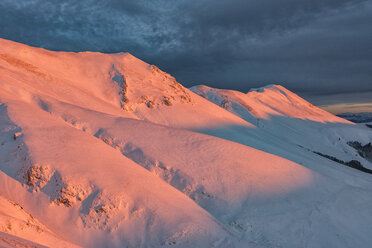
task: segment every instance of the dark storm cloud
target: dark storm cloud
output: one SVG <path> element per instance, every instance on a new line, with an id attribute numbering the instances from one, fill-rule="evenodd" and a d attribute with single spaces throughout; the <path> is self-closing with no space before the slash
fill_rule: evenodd
<path id="1" fill-rule="evenodd" d="M 372 22 L 372 0 L 280 0 L 234 0 L 226 1 L 206 0 L 198 1 L 182 0 L 122 1 L 118 0 L 98 1 L 89 0 L 81 1 L 4 0 L 0 2 L 0 37 L 54 50 L 68 50 L 72 51 L 89 50 L 108 52 L 128 51 L 146 61 L 157 65 L 174 75 L 187 86 L 201 83 L 222 88 L 231 88 L 246 91 L 250 88 L 269 83 L 281 83 L 293 90 L 318 94 L 327 92 L 372 91 L 372 32 L 370 26 Z"/>
<path id="2" fill-rule="evenodd" d="M 204 2 L 193 11 L 193 17 L 187 24 L 189 28 L 183 28 L 180 33 L 186 33 L 182 30 L 193 30 L 180 40 L 185 51 L 194 51 L 193 60 L 184 62 L 178 60 L 173 63 L 174 69 L 184 68 L 180 74 L 181 78 L 197 78 L 208 83 L 212 78 L 218 87 L 232 88 L 237 87 L 245 90 L 249 88 L 243 86 L 258 86 L 264 83 L 283 82 L 293 90 L 336 91 L 361 90 L 372 90 L 371 58 L 372 60 L 371 45 L 372 33 L 369 25 L 372 21 L 371 2 L 363 1 L 251 1 L 238 1 L 219 1 L 217 5 L 210 2 Z M 193 46 L 193 40 L 202 45 Z M 205 66 L 199 68 L 200 63 Z"/>

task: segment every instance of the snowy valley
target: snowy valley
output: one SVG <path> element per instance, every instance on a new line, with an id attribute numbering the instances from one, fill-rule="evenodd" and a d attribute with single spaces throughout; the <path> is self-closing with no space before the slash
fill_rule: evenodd
<path id="1" fill-rule="evenodd" d="M 119 247 L 372 247 L 372 129 L 338 117 L 318 108 L 280 85 L 269 85 L 246 93 L 211 88 L 203 85 L 188 89 L 179 84 L 174 77 L 126 53 L 108 54 L 92 52 L 55 52 L 0 39 L 0 246 L 11 247 Z"/>

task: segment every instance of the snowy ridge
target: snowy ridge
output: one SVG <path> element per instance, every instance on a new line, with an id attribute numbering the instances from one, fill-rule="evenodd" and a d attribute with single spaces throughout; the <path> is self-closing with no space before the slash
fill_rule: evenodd
<path id="1" fill-rule="evenodd" d="M 48 97 L 85 108 L 107 113 L 139 119 L 143 119 L 162 124 L 173 125 L 181 127 L 202 127 L 208 125 L 212 122 L 224 124 L 232 123 L 243 124 L 242 120 L 226 113 L 221 114 L 221 111 L 212 104 L 196 95 L 175 81 L 173 77 L 157 68 L 142 61 L 127 53 L 121 53 L 109 55 L 93 52 L 72 53 L 62 52 L 53 52 L 38 48 L 33 48 L 2 39 L 0 39 L 0 68 L 4 83 L 3 88 L 28 102 L 35 102 L 46 107 L 42 100 Z M 17 81 L 16 85 L 7 83 Z M 192 119 L 183 117 L 192 115 Z M 195 113 L 195 108 L 201 109 Z"/>
<path id="2" fill-rule="evenodd" d="M 371 168 L 368 143 L 372 141 L 370 128 L 358 126 L 315 107 L 300 97 L 279 85 L 272 85 L 244 93 L 201 86 L 186 89 L 171 76 L 127 53 L 114 54 L 53 52 L 0 39 L 0 241 L 14 242 L 48 246 L 53 242 L 64 247 L 221 247 L 368 247 L 372 243 L 371 234 L 372 180 L 371 175 L 336 161 L 343 161 Z M 18 228 L 27 222 L 30 213 L 42 232 Z M 13 218 L 2 214 L 14 210 Z M 8 221 L 17 228 L 8 228 Z"/>
<path id="3" fill-rule="evenodd" d="M 265 87 L 252 90 L 246 94 L 236 91 L 215 89 L 205 86 L 195 86 L 190 89 L 196 93 L 256 126 L 259 130 L 249 130 L 245 132 L 253 136 L 259 135 L 262 140 L 274 139 L 277 146 L 282 147 L 285 139 L 287 149 L 280 151 L 276 148 L 272 149 L 268 149 L 268 144 L 260 145 L 250 139 L 233 134 L 237 132 L 241 132 L 240 128 L 236 128 L 228 133 L 231 140 L 258 148 L 293 160 L 292 154 L 288 154 L 288 145 L 293 145 L 312 152 L 323 153 L 340 158 L 345 161 L 357 160 L 368 168 L 372 168 L 370 162 L 356 152 L 354 148 L 349 145 L 350 142 L 358 141 L 363 145 L 367 145 L 371 140 L 371 135 L 365 128 L 361 128 L 353 123 L 334 115 L 314 106 L 302 98 L 279 85 L 270 85 Z M 214 130 L 210 130 L 206 132 L 214 135 Z M 227 135 L 220 135 L 220 137 L 227 138 Z"/>
<path id="4" fill-rule="evenodd" d="M 272 84 L 256 89 L 252 89 L 246 94 L 237 91 L 214 89 L 203 85 L 191 87 L 191 90 L 200 95 L 243 118 L 250 114 L 253 118 L 268 119 L 271 115 L 302 119 L 306 119 L 319 122 L 329 122 L 350 123 L 342 119 L 337 117 L 321 109 L 316 107 L 299 96 L 279 85 L 272 85 Z"/>

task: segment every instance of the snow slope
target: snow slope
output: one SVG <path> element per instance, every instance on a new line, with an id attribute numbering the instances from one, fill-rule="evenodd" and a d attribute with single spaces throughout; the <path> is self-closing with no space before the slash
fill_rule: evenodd
<path id="1" fill-rule="evenodd" d="M 188 90 L 175 81 L 173 77 L 127 53 L 114 54 L 53 52 L 0 39 L 0 200 L 9 205 L 4 209 L 15 209 L 9 201 L 18 204 L 42 224 L 44 236 L 31 232 L 7 231 L 0 239 L 15 242 L 31 242 L 48 246 L 51 239 L 84 247 L 340 247 L 369 247 L 372 242 L 372 234 L 369 227 L 372 220 L 372 182 L 370 174 L 349 167 L 317 154 L 312 151 L 332 156 L 344 161 L 357 160 L 367 168 L 371 168 L 370 162 L 349 145 L 348 141 L 357 141 L 364 145 L 372 140 L 371 129 L 360 127 L 317 108 L 281 86 L 270 86 L 245 94 L 235 91 L 219 90 L 201 86 Z M 18 215 L 20 220 L 10 219 L 15 223 L 27 221 L 27 214 Z M 0 214 L 0 223 L 5 223 L 10 218 Z"/>
<path id="2" fill-rule="evenodd" d="M 297 95 L 290 91 L 279 85 L 270 85 L 260 88 L 252 89 L 246 94 L 238 91 L 215 89 L 203 85 L 192 87 L 192 90 L 196 93 L 221 106 L 233 113 L 247 119 L 251 118 L 256 119 L 268 119 L 272 116 L 283 116 L 291 118 L 304 119 L 320 122 L 331 122 L 350 123 L 342 119 L 337 117 L 321 109 L 314 106 Z"/>
<path id="3" fill-rule="evenodd" d="M 37 48 L 33 48 L 6 40 L 0 38 L 0 67 L 3 83 L 17 81 L 17 85 L 12 84 L 2 85 L 8 90 L 29 102 L 37 102 L 41 105 L 40 97 L 51 97 L 67 103 L 106 113 L 133 118 L 149 120 L 156 123 L 182 127 L 202 128 L 213 123 L 220 125 L 236 124 L 241 125 L 248 125 L 235 116 L 218 108 L 213 104 L 196 95 L 175 81 L 173 77 L 154 66 L 146 63 L 134 57 L 128 53 L 121 53 L 109 55 L 91 52 L 74 53 L 60 52 L 53 52 Z M 195 112 L 195 108 L 200 110 Z"/>
<path id="4" fill-rule="evenodd" d="M 44 111 L 18 102 L 6 101 L 7 107 L 2 106 L 17 124 L 11 123 L 1 128 L 8 131 L 1 137 L 4 143 L 2 156 L 5 161 L 1 169 L 8 175 L 16 180 L 31 193 L 20 198 L 11 191 L 1 192 L 19 203 L 36 216 L 58 230 L 59 234 L 80 245 L 92 247 L 105 245 L 121 247 L 123 245 L 135 246 L 139 244 L 143 246 L 158 245 L 179 242 L 188 237 L 187 243 L 192 246 L 194 242 L 200 244 L 219 240 L 229 236 L 216 220 L 187 197 L 99 140 L 66 124 L 63 120 L 54 118 Z M 13 132 L 21 129 L 22 135 L 14 141 L 12 136 Z M 35 202 L 29 203 L 31 197 L 37 199 L 40 205 L 38 209 L 34 209 Z M 16 115 L 26 108 L 30 111 L 20 116 Z M 4 189 L 10 187 L 8 182 L 3 179 Z M 99 230 L 98 235 L 95 230 Z"/>
<path id="5" fill-rule="evenodd" d="M 55 234 L 37 220 L 31 215 L 23 210 L 22 206 L 10 201 L 2 196 L 0 196 L 0 243 L 1 247 L 27 247 L 31 246 L 40 247 L 50 246 L 57 247 L 79 247 L 75 245 L 62 240 Z M 26 240 L 33 240 L 36 242 L 40 242 L 40 244 L 32 244 Z"/>
<path id="6" fill-rule="evenodd" d="M 316 152 L 336 157 L 344 161 L 357 160 L 366 168 L 372 168 L 372 164 L 364 158 L 352 147 L 348 143 L 356 141 L 364 145 L 368 144 L 372 139 L 372 134 L 368 129 L 355 124 L 325 111 L 312 105 L 302 98 L 279 85 L 271 85 L 257 89 L 253 89 L 246 94 L 231 90 L 225 90 L 215 89 L 205 86 L 196 86 L 191 89 L 196 93 L 256 126 L 260 130 L 244 129 L 240 127 L 233 127 L 228 131 L 214 129 L 204 130 L 204 132 L 228 139 L 279 155 L 298 162 L 303 162 L 302 159 L 296 159 L 293 155 L 299 154 L 299 151 L 288 153 L 289 150 L 300 148 L 303 150 Z M 259 144 L 251 138 L 253 136 L 258 137 L 263 140 L 264 144 Z M 267 146 L 268 140 L 272 143 L 276 144 L 276 148 Z M 240 135 L 243 131 L 245 135 Z"/>

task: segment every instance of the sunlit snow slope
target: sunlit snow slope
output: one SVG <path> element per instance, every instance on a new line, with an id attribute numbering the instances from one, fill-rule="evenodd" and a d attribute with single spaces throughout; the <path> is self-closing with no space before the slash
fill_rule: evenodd
<path id="1" fill-rule="evenodd" d="M 372 232 L 369 227 L 372 222 L 372 180 L 367 168 L 372 168 L 367 144 L 372 141 L 371 129 L 355 125 L 317 108 L 281 86 L 270 86 L 244 93 L 199 86 L 189 90 L 178 83 L 173 77 L 127 53 L 105 54 L 88 52 L 76 53 L 54 52 L 0 39 L 0 245 L 8 245 L 12 242 L 20 246 L 83 247 L 367 247 L 372 243 Z M 359 164 L 366 171 L 354 167 Z"/>
<path id="2" fill-rule="evenodd" d="M 194 92 L 252 124 L 256 126 L 257 130 L 242 129 L 240 126 L 231 126 L 228 131 L 224 130 L 209 129 L 203 131 L 205 132 L 219 136 L 261 149 L 296 161 L 301 163 L 302 159 L 296 160 L 295 156 L 300 153 L 294 151 L 290 153 L 287 152 L 299 148 L 302 150 L 319 153 L 337 158 L 343 161 L 348 161 L 355 160 L 360 162 L 364 167 L 372 169 L 369 157 L 361 155 L 357 150 L 350 145 L 351 142 L 359 142 L 363 147 L 372 141 L 372 134 L 368 128 L 364 128 L 346 120 L 333 115 L 323 110 L 312 105 L 308 102 L 292 92 L 279 85 L 270 85 L 257 89 L 253 89 L 246 94 L 239 91 L 214 89 L 206 86 L 196 86 L 192 88 Z M 264 144 L 258 143 L 249 137 L 258 135 Z M 276 147 L 268 147 L 268 143 L 276 144 Z M 246 135 L 240 135 L 243 131 Z"/>

